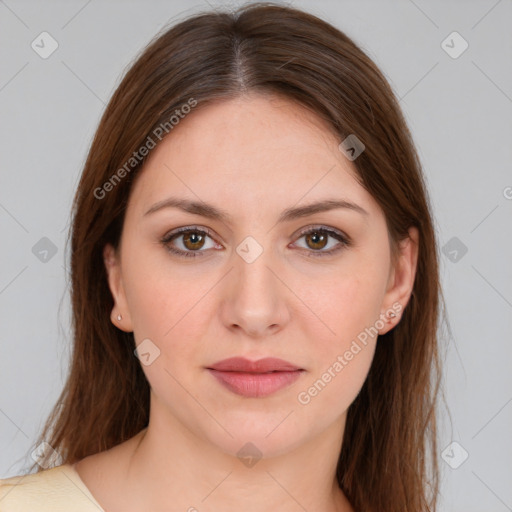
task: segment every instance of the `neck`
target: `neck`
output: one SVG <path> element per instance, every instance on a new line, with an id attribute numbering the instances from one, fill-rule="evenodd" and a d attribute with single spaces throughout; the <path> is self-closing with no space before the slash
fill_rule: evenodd
<path id="1" fill-rule="evenodd" d="M 300 509 L 345 512 L 353 511 L 338 485 L 335 477 L 345 418 L 331 425 L 329 432 L 323 432 L 301 445 L 276 456 L 268 458 L 258 452 L 254 444 L 246 443 L 245 448 L 239 455 L 222 452 L 219 448 L 191 432 L 178 422 L 171 426 L 167 417 L 153 415 L 147 428 L 141 432 L 129 459 L 126 478 L 131 482 L 130 489 L 145 489 L 144 505 L 149 509 L 158 510 L 171 507 L 176 510 L 197 511 L 201 512 L 211 510 L 259 512 L 275 509 L 285 512 L 295 512 Z"/>

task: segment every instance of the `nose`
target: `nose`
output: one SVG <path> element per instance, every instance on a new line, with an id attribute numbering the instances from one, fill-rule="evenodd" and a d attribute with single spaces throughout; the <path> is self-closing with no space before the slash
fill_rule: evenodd
<path id="1" fill-rule="evenodd" d="M 270 250 L 264 250 L 254 260 L 246 257 L 243 251 L 232 254 L 234 267 L 227 277 L 224 297 L 221 309 L 222 320 L 225 326 L 234 332 L 239 331 L 246 337 L 257 338 L 262 338 L 278 332 L 289 322 L 290 314 L 287 304 L 287 298 L 291 293 L 279 277 L 279 272 L 275 258 L 273 258 Z"/>

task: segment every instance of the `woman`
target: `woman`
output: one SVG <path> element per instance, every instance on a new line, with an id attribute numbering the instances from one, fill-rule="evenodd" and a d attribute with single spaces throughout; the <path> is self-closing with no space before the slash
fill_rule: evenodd
<path id="1" fill-rule="evenodd" d="M 300 10 L 269 4 L 252 4 L 233 14 L 215 12 L 192 16 L 159 36 L 134 63 L 111 99 L 94 138 L 74 201 L 71 262 L 74 346 L 68 382 L 39 440 L 36 473 L 3 480 L 0 487 L 0 510 L 51 510 L 213 510 L 434 511 L 438 489 L 435 408 L 440 375 L 436 334 L 440 295 L 436 244 L 427 193 L 411 136 L 390 87 L 374 63 L 347 36 L 329 24 Z"/>

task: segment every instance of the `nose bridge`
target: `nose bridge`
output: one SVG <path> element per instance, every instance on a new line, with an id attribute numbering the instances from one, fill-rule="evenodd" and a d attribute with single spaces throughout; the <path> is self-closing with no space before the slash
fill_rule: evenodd
<path id="1" fill-rule="evenodd" d="M 257 299 L 251 307 L 254 309 L 258 302 L 263 308 L 265 303 L 272 299 L 275 294 L 275 277 L 271 269 L 275 271 L 272 267 L 275 267 L 275 260 L 273 250 L 269 243 L 270 237 L 266 237 L 264 242 L 261 235 L 260 238 L 261 243 L 252 236 L 247 236 L 236 248 L 235 265 L 238 293 L 242 293 L 244 297 L 239 297 L 239 300 L 244 300 L 248 298 Z"/>
<path id="2" fill-rule="evenodd" d="M 234 267 L 231 278 L 234 281 L 230 287 L 230 296 L 226 298 L 225 322 L 230 326 L 237 325 L 251 335 L 263 334 L 267 329 L 282 325 L 286 319 L 285 288 L 276 276 L 279 272 L 277 268 L 277 260 L 273 248 L 265 245 L 270 243 L 271 236 L 265 237 L 265 242 L 261 243 L 252 236 L 247 236 L 236 248 L 233 258 Z M 262 234 L 260 240 L 264 239 Z"/>

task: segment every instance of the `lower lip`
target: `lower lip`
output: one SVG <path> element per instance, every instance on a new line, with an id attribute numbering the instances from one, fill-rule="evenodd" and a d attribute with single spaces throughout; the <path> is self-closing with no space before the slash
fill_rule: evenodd
<path id="1" fill-rule="evenodd" d="M 301 376 L 302 370 L 265 373 L 249 373 L 237 372 L 219 371 L 212 369 L 208 369 L 211 374 L 223 385 L 236 394 L 247 397 L 258 398 L 264 397 L 272 394 L 296 381 Z"/>

